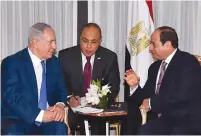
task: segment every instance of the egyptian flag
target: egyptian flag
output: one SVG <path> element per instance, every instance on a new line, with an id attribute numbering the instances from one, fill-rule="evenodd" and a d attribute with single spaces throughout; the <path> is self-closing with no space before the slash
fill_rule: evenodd
<path id="1" fill-rule="evenodd" d="M 138 77 L 140 77 L 140 85 L 142 88 L 145 84 L 147 79 L 148 73 L 148 69 L 150 65 L 153 61 L 151 54 L 149 52 L 149 42 L 151 34 L 154 30 L 153 17 L 152 5 L 152 1 L 147 1 L 143 0 L 141 1 L 128 1 L 128 13 L 127 28 L 126 51 L 125 66 L 125 70 L 127 70 L 131 68 L 135 71 Z M 127 99 L 126 97 L 130 94 L 125 94 L 125 100 Z M 128 93 L 130 91 L 124 91 Z M 126 89 L 127 88 L 128 90 L 128 87 L 124 88 Z"/>

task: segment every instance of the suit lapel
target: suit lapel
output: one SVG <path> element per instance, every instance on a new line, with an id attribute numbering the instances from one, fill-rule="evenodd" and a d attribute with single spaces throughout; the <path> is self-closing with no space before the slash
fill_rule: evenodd
<path id="1" fill-rule="evenodd" d="M 82 75 L 83 71 L 82 66 L 83 68 L 82 63 L 82 59 L 80 47 L 77 53 L 76 51 L 75 60 L 78 60 L 78 62 L 75 62 L 75 67 L 76 65 L 75 70 L 76 68 L 75 72 L 76 70 L 78 75 Z"/>
<path id="2" fill-rule="evenodd" d="M 96 80 L 97 76 L 98 78 L 99 73 L 101 73 L 101 70 L 103 66 L 103 62 L 102 64 L 103 60 L 101 59 L 103 59 L 101 55 L 100 48 L 100 46 L 95 55 L 93 67 L 92 74 L 92 79 L 95 80 Z"/>
<path id="3" fill-rule="evenodd" d="M 28 52 L 28 51 L 27 47 L 24 51 L 25 68 L 26 70 L 25 74 L 26 74 L 28 82 L 29 82 L 31 88 L 33 88 L 35 96 L 36 95 L 38 95 L 38 91 L 37 86 L 36 77 L 32 61 L 31 60 L 30 56 Z"/>
<path id="4" fill-rule="evenodd" d="M 80 46 L 78 46 L 76 52 L 75 51 L 74 56 L 75 57 L 71 58 L 77 61 L 73 61 L 73 67 L 74 71 L 73 69 L 74 73 L 71 75 L 76 77 L 76 81 L 79 86 L 80 86 L 80 90 L 78 90 L 80 94 L 81 92 L 82 94 L 82 88 L 83 84 L 82 86 L 83 78 L 83 71 L 82 67 L 83 69 L 82 62 L 82 57 L 81 53 Z"/>
<path id="5" fill-rule="evenodd" d="M 165 79 L 165 78 L 171 76 L 172 72 L 176 71 L 176 70 L 179 65 L 178 61 L 177 61 L 179 57 L 180 52 L 178 49 L 177 51 L 170 62 L 168 66 L 164 75 L 164 81 Z"/>
<path id="6" fill-rule="evenodd" d="M 179 64 L 178 60 L 180 60 L 179 58 L 180 54 L 179 56 L 180 52 L 178 48 L 175 54 L 169 64 L 166 70 L 161 84 L 161 88 L 160 88 L 162 91 L 163 87 L 163 86 L 167 85 L 165 84 L 169 85 L 171 84 L 171 80 L 172 82 L 174 75 L 178 72 L 176 71 L 180 68 L 178 68 Z"/>
<path id="7" fill-rule="evenodd" d="M 48 94 L 51 94 L 47 91 L 50 91 L 51 87 L 50 88 L 51 83 L 51 79 L 54 78 L 55 78 L 57 77 L 53 77 L 52 74 L 53 73 L 54 73 L 53 69 L 50 68 L 52 68 L 51 65 L 51 60 L 49 59 L 47 60 L 46 61 L 46 82 L 47 92 L 47 100 L 49 100 L 49 96 L 48 98 L 49 95 Z"/>

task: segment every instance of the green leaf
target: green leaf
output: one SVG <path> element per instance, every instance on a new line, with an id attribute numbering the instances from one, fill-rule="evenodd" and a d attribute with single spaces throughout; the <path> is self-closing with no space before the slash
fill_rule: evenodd
<path id="1" fill-rule="evenodd" d="M 97 81 L 93 80 L 92 81 L 92 85 L 97 85 L 100 89 L 101 87 L 101 80 L 96 79 L 98 80 Z"/>

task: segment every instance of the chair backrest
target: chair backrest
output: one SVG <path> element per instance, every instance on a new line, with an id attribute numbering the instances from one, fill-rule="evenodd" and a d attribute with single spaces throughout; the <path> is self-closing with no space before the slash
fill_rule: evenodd
<path id="1" fill-rule="evenodd" d="M 201 56 L 197 55 L 194 55 L 198 60 L 201 66 Z"/>

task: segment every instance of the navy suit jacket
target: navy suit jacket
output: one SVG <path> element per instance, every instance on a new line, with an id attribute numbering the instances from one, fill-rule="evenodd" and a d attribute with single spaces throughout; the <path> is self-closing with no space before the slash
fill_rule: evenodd
<path id="1" fill-rule="evenodd" d="M 180 125 L 184 123 L 193 125 L 199 130 L 201 130 L 201 124 L 200 126 L 201 118 L 201 105 L 200 107 L 201 101 L 201 68 L 196 58 L 188 53 L 177 50 L 177 51 L 170 62 L 167 68 L 160 87 L 159 94 L 155 94 L 155 90 L 157 75 L 160 67 L 161 61 L 157 61 L 152 64 L 149 69 L 148 74 L 148 79 L 143 89 L 139 87 L 133 95 L 129 98 L 132 102 L 136 103 L 140 106 L 144 98 L 150 98 L 151 106 L 151 111 L 157 114 L 162 112 L 162 117 L 167 119 L 171 124 Z"/>
<path id="2" fill-rule="evenodd" d="M 2 93 L 1 97 L 2 99 L 1 110 L 2 114 L 1 116 L 2 120 L 9 120 L 16 119 L 14 120 L 24 121 L 30 124 L 35 123 L 35 120 L 41 110 L 38 107 L 38 92 L 36 78 L 33 65 L 27 48 L 17 53 L 6 58 L 2 62 L 1 69 L 2 74 L 1 81 L 2 89 L 1 87 Z M 53 106 L 58 102 L 66 103 L 66 89 L 64 81 L 62 76 L 61 71 L 60 65 L 58 59 L 54 56 L 46 61 L 47 91 L 47 98 L 49 106 Z"/>
<path id="3" fill-rule="evenodd" d="M 107 49 L 100 46 L 96 52 L 94 60 L 92 75 L 92 80 L 102 80 L 102 85 L 109 84 L 111 92 L 109 99 L 110 102 L 114 101 L 119 92 L 120 80 L 119 69 L 117 59 L 117 55 L 113 52 Z M 82 93 L 83 88 L 82 90 L 83 84 L 82 86 L 83 79 L 82 72 L 83 74 L 82 65 L 82 58 L 81 54 L 80 45 L 65 49 L 60 51 L 58 57 L 61 62 L 62 67 L 65 81 L 67 88 L 68 86 L 69 93 L 73 92 L 75 95 L 79 95 L 79 97 Z"/>

